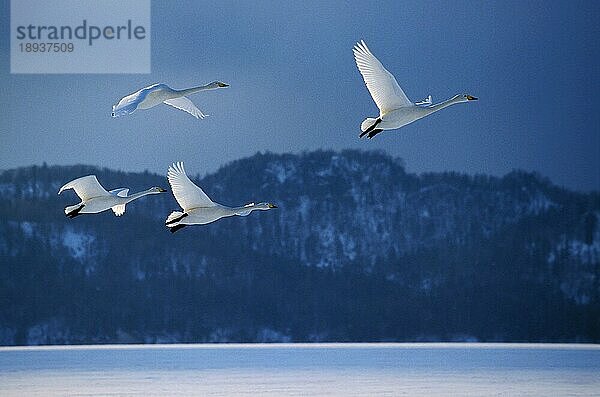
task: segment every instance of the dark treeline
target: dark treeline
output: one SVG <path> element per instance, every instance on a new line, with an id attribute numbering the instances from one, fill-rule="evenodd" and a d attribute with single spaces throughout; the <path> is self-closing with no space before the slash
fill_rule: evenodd
<path id="1" fill-rule="evenodd" d="M 37 166 L 0 172 L 0 344 L 161 342 L 360 341 L 475 340 L 484 341 L 600 341 L 600 195 L 569 192 L 534 174 L 517 171 L 500 178 L 449 173 L 417 175 L 406 173 L 401 161 L 375 152 L 316 152 L 299 155 L 260 154 L 228 165 L 197 181 L 214 200 L 234 206 L 253 201 L 271 201 L 279 204 L 279 210 L 222 220 L 210 225 L 190 227 L 171 235 L 164 226 L 164 217 L 178 206 L 170 194 L 142 198 L 128 205 L 124 217 L 116 218 L 111 212 L 66 219 L 62 208 L 79 201 L 73 193 L 56 194 L 62 183 L 93 172 L 107 189 L 130 187 L 132 192 L 156 185 L 168 187 L 165 177 L 147 173 L 126 173 L 86 166 L 57 167 Z"/>

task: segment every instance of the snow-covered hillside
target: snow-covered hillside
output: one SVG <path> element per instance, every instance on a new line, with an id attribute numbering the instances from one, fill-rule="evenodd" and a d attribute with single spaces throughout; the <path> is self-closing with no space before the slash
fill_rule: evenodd
<path id="1" fill-rule="evenodd" d="M 97 174 L 107 187 L 129 186 L 134 191 L 157 185 L 167 187 L 165 176 L 117 172 L 88 166 L 23 168 L 0 173 L 0 299 L 0 344 L 126 341 L 383 340 L 458 339 L 497 340 L 600 340 L 599 316 L 589 319 L 600 311 L 600 202 L 598 193 L 578 194 L 556 187 L 537 175 L 516 171 L 501 178 L 450 173 L 417 175 L 406 172 L 401 161 L 377 152 L 318 152 L 295 155 L 258 154 L 232 163 L 197 181 L 212 199 L 230 206 L 266 200 L 278 204 L 279 210 L 222 220 L 206 226 L 189 227 L 171 236 L 164 226 L 164 217 L 178 206 L 170 194 L 144 198 L 129 205 L 125 216 L 117 218 L 110 213 L 66 219 L 62 208 L 78 201 L 74 193 L 55 195 L 63 182 L 87 174 Z"/>

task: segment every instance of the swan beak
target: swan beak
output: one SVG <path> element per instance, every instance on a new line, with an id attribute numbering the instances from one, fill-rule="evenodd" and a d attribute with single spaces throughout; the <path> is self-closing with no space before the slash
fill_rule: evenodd
<path id="1" fill-rule="evenodd" d="M 167 190 L 163 188 L 159 187 L 158 190 L 158 191 L 162 193 L 163 192 L 167 192 Z"/>
<path id="2" fill-rule="evenodd" d="M 470 96 L 472 95 L 467 95 L 467 99 L 470 100 L 478 100 L 478 98 L 476 97 Z"/>
<path id="3" fill-rule="evenodd" d="M 227 87 L 230 85 L 225 83 L 220 82 L 218 84 L 219 87 Z"/>
<path id="4" fill-rule="evenodd" d="M 269 203 L 268 206 L 270 209 L 277 208 L 278 208 L 276 205 Z"/>

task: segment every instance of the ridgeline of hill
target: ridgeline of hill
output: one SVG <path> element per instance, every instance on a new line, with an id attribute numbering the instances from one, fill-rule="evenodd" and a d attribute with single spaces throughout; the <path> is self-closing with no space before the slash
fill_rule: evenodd
<path id="1" fill-rule="evenodd" d="M 186 228 L 172 235 L 164 226 L 165 216 L 178 207 L 170 193 L 143 198 L 128 205 L 126 215 L 117 219 L 111 212 L 66 219 L 62 208 L 79 201 L 73 193 L 55 194 L 66 181 L 94 173 L 106 188 L 129 187 L 135 192 L 155 185 L 168 187 L 165 177 L 147 173 L 126 173 L 86 166 L 34 166 L 0 172 L 0 345 L 20 344 L 297 341 L 407 341 L 438 340 L 600 342 L 600 194 L 576 193 L 557 187 L 537 175 L 516 171 L 501 178 L 444 173 L 418 175 L 406 173 L 401 161 L 376 152 L 345 151 L 340 153 L 320 151 L 298 155 L 259 154 L 230 164 L 198 181 L 211 198 L 226 205 L 239 205 L 252 201 L 276 202 L 278 210 L 225 219 L 209 225 Z"/>

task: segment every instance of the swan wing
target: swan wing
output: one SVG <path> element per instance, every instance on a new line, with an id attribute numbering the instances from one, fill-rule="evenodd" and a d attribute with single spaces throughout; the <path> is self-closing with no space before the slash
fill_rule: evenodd
<path id="1" fill-rule="evenodd" d="M 109 193 L 115 196 L 122 197 L 124 198 L 128 196 L 129 189 L 127 188 L 120 188 L 116 189 L 109 191 Z"/>
<path id="2" fill-rule="evenodd" d="M 114 189 L 108 192 L 112 195 L 119 197 L 124 198 L 128 197 L 129 188 L 119 188 L 118 189 Z M 120 204 L 112 207 L 111 208 L 113 212 L 114 212 L 116 216 L 122 216 L 125 212 L 125 208 L 126 204 Z"/>
<path id="3" fill-rule="evenodd" d="M 73 188 L 75 192 L 83 201 L 88 200 L 92 198 L 110 195 L 110 193 L 103 188 L 98 181 L 95 175 L 91 175 L 87 176 L 81 177 L 70 182 L 61 187 L 58 194 L 62 194 L 62 191 Z"/>
<path id="4" fill-rule="evenodd" d="M 427 105 L 427 106 L 432 104 L 432 97 L 430 94 L 428 97 L 420 101 L 416 102 L 415 101 L 415 105 L 421 106 L 423 105 Z"/>
<path id="5" fill-rule="evenodd" d="M 125 212 L 125 210 L 126 204 L 121 204 L 111 207 L 111 208 L 115 215 L 118 216 L 122 216 Z"/>
<path id="6" fill-rule="evenodd" d="M 164 103 L 177 109 L 185 111 L 193 116 L 198 119 L 203 119 L 209 115 L 205 114 L 194 105 L 193 102 L 184 96 L 181 97 L 165 100 Z"/>
<path id="7" fill-rule="evenodd" d="M 355 59 L 357 66 L 374 101 L 382 114 L 398 108 L 412 105 L 411 102 L 398 84 L 395 78 L 370 51 L 365 42 L 362 40 L 354 46 L 353 50 Z"/>
<path id="8" fill-rule="evenodd" d="M 202 189 L 192 182 L 187 175 L 184 168 L 183 162 L 178 162 L 169 167 L 167 177 L 176 200 L 184 211 L 200 207 L 213 207 L 216 205 L 202 190 Z"/>

